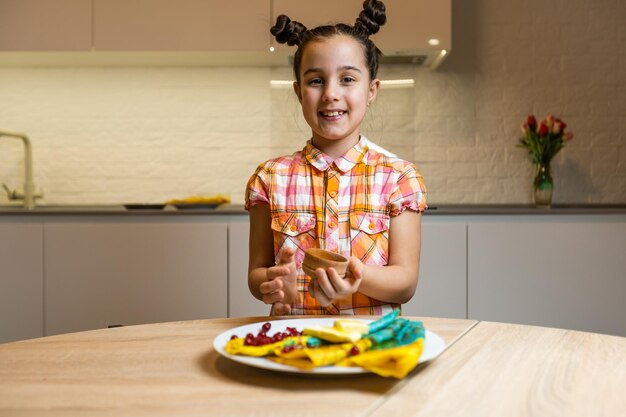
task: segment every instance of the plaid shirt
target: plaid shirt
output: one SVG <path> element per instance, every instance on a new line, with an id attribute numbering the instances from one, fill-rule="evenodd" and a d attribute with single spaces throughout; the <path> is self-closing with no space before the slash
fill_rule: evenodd
<path id="1" fill-rule="evenodd" d="M 324 308 L 308 293 L 309 278 L 301 268 L 305 249 L 319 247 L 348 256 L 355 256 L 367 265 L 383 266 L 388 264 L 388 235 L 391 216 L 397 216 L 407 209 L 422 213 L 426 208 L 426 189 L 422 178 L 413 164 L 395 157 L 389 157 L 368 148 L 366 139 L 362 136 L 360 142 L 342 156 L 334 160 L 316 148 L 308 141 L 304 149 L 291 155 L 268 160 L 259 166 L 248 182 L 246 193 L 246 210 L 257 204 L 268 204 L 271 212 L 275 259 L 284 247 L 296 248 L 297 283 L 298 297 L 291 309 L 291 315 L 316 314 L 381 315 L 401 306 L 383 302 L 358 292 L 342 300 L 337 301 Z"/>

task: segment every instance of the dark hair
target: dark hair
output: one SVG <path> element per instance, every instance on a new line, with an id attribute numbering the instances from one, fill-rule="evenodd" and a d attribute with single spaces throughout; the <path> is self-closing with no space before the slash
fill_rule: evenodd
<path id="1" fill-rule="evenodd" d="M 286 43 L 291 46 L 298 45 L 294 58 L 293 69 L 296 81 L 300 83 L 300 68 L 303 51 L 309 42 L 341 35 L 348 35 L 360 43 L 363 48 L 366 62 L 369 71 L 370 79 L 376 79 L 380 59 L 382 53 L 368 36 L 375 34 L 386 21 L 385 6 L 382 1 L 374 0 L 364 0 L 363 8 L 353 26 L 342 23 L 320 26 L 309 30 L 302 23 L 292 20 L 285 15 L 278 16 L 276 24 L 269 30 L 279 43 Z"/>

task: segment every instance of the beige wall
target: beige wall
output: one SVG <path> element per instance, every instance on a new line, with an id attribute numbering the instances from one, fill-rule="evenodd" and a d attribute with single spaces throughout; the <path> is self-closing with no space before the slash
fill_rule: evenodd
<path id="1" fill-rule="evenodd" d="M 524 151 L 515 147 L 521 121 L 531 112 L 542 118 L 549 111 L 562 118 L 576 135 L 554 162 L 555 203 L 626 203 L 626 26 L 626 3 L 618 0 L 514 0 L 503 7 L 500 0 L 457 0 L 453 2 L 453 52 L 436 72 L 409 66 L 383 67 L 380 78 L 416 78 L 414 89 L 384 89 L 366 119 L 363 131 L 374 141 L 417 164 L 427 181 L 430 203 L 530 203 L 532 167 Z M 0 68 L 0 129 L 28 133 L 34 145 L 36 184 L 45 190 L 47 204 L 78 203 L 161 202 L 170 198 L 195 194 L 230 193 L 234 202 L 242 202 L 246 180 L 260 160 L 301 149 L 309 133 L 299 114 L 298 103 L 290 89 L 269 89 L 269 79 L 290 79 L 290 68 L 4 68 Z M 22 183 L 22 152 L 19 142 L 1 139 L 0 144 L 0 181 L 17 188 Z M 0 195 L 0 205 L 8 201 Z"/>

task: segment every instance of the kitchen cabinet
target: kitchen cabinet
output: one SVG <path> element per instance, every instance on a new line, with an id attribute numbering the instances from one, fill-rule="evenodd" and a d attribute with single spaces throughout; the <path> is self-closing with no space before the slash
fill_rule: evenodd
<path id="1" fill-rule="evenodd" d="M 435 222 L 425 218 L 422 227 L 422 251 L 420 264 L 420 277 L 416 294 L 412 300 L 403 306 L 403 315 L 413 315 L 466 318 L 466 223 Z M 229 317 L 238 317 L 268 315 L 270 308 L 252 296 L 248 288 L 247 281 L 249 226 L 248 216 L 234 216 L 229 225 Z"/>
<path id="2" fill-rule="evenodd" d="M 243 215 L 239 216 L 233 216 L 229 224 L 229 237 L 228 241 L 229 255 L 229 302 L 228 317 L 267 316 L 270 312 L 271 306 L 265 304 L 252 295 L 248 287 L 248 267 L 249 245 L 249 219 L 248 215 Z"/>
<path id="3" fill-rule="evenodd" d="M 0 343 L 43 336 L 43 256 L 42 249 L 43 230 L 41 223 L 32 223 L 20 222 L 15 219 L 0 219 Z"/>
<path id="4" fill-rule="evenodd" d="M 92 0 L 0 0 L 0 51 L 87 51 L 91 49 L 92 41 Z"/>
<path id="5" fill-rule="evenodd" d="M 111 326 L 217 317 L 226 317 L 227 310 L 227 224 L 217 221 L 202 221 L 203 217 L 195 217 L 173 221 L 148 219 L 140 220 L 133 218 L 126 221 L 101 218 L 92 221 L 84 220 L 49 221 L 45 222 L 45 334 L 49 335 Z"/>
<path id="6" fill-rule="evenodd" d="M 421 250 L 419 278 L 416 292 L 413 298 L 402 307 L 402 314 L 412 316 L 427 316 L 457 318 L 466 318 L 467 313 L 466 297 L 467 291 L 466 272 L 467 252 L 466 223 L 458 222 L 439 221 L 439 219 L 425 215 L 422 219 Z"/>
<path id="7" fill-rule="evenodd" d="M 387 55 L 410 53 L 420 51 L 450 49 L 451 41 L 451 0 L 385 0 L 387 21 L 388 25 L 383 26 L 380 31 L 372 37 L 377 46 Z M 352 25 L 362 9 L 363 0 L 319 0 L 313 1 L 273 0 L 273 10 L 272 23 L 279 14 L 285 14 L 293 20 L 302 22 L 306 27 L 311 28 L 324 24 L 345 23 Z M 427 43 L 432 37 L 439 40 L 439 45 L 434 46 Z M 273 46 L 285 50 L 286 46 L 278 44 L 272 38 Z"/>
<path id="8" fill-rule="evenodd" d="M 583 220 L 574 222 L 567 219 L 548 222 L 535 218 L 533 220 L 504 222 L 499 221 L 470 223 L 468 227 L 468 318 L 472 319 L 511 322 L 613 334 L 626 336 L 626 304 L 623 299 L 626 292 L 626 258 L 623 253 L 626 246 L 626 222 L 611 222 L 606 219 L 595 221 Z"/>
<path id="9" fill-rule="evenodd" d="M 94 49 L 100 51 L 269 51 L 269 15 L 270 5 L 269 0 L 230 0 L 226 2 L 217 0 L 94 0 Z"/>
<path id="10" fill-rule="evenodd" d="M 23 211 L 23 215 L 0 215 L 0 338 L 2 342 L 80 330 L 153 322 L 218 317 L 267 316 L 270 307 L 250 295 L 247 284 L 249 219 L 247 213 L 219 214 L 168 213 L 148 215 L 117 213 L 94 215 L 45 215 Z M 626 217 L 622 214 L 590 214 L 446 215 L 441 209 L 428 212 L 422 217 L 422 240 L 420 274 L 416 296 L 402 308 L 405 315 L 453 317 L 559 327 L 626 336 L 626 304 L 622 302 L 626 289 L 626 258 L 622 255 L 626 242 Z"/>
<path id="11" fill-rule="evenodd" d="M 352 24 L 362 8 L 362 0 L 318 0 L 314 2 L 289 0 L 231 0 L 227 2 L 216 0 L 0 0 L 0 52 L 19 52 L 5 56 L 11 66 L 34 65 L 150 65 L 205 65 L 212 66 L 289 65 L 288 55 L 296 49 L 277 44 L 269 31 L 278 14 L 284 13 L 310 27 L 323 23 L 343 21 Z M 372 37 L 390 63 L 416 63 L 435 68 L 443 58 L 442 49 L 451 50 L 451 0 L 386 0 L 389 25 Z M 47 54 L 23 54 L 31 51 L 47 51 Z M 127 54 L 134 51 L 155 52 L 151 54 Z M 62 52 L 85 52 L 68 54 L 49 54 L 53 51 Z M 438 39 L 439 45 L 429 45 L 431 38 Z M 275 54 L 268 51 L 271 45 L 276 48 Z"/>

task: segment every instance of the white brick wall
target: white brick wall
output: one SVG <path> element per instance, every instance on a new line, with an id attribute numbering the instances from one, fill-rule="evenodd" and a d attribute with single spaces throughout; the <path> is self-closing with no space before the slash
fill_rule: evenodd
<path id="1" fill-rule="evenodd" d="M 619 0 L 509 0 L 505 8 L 499 0 L 457 0 L 453 2 L 453 52 L 436 72 L 409 66 L 382 67 L 381 78 L 416 78 L 415 89 L 384 89 L 364 122 L 364 133 L 379 144 L 416 163 L 427 181 L 430 203 L 531 203 L 532 166 L 524 151 L 516 147 L 520 123 L 531 112 L 542 118 L 549 111 L 566 121 L 576 136 L 554 160 L 555 203 L 626 203 L 626 24 L 626 2 Z M 236 203 L 242 202 L 245 183 L 257 164 L 264 159 L 301 148 L 309 134 L 299 112 L 298 103 L 290 89 L 269 89 L 268 79 L 290 79 L 290 68 L 0 68 L 0 129 L 27 133 L 34 144 L 35 182 L 45 191 L 47 204 L 84 203 L 161 202 L 170 198 L 195 194 L 228 193 Z M 23 181 L 22 150 L 19 141 L 0 139 L 0 181 L 17 188 Z M 0 204 L 6 204 L 6 196 L 0 194 Z"/>
<path id="2" fill-rule="evenodd" d="M 0 129 L 27 133 L 33 143 L 36 184 L 44 189 L 47 204 L 86 203 L 161 202 L 167 199 L 195 194 L 228 193 L 236 201 L 243 201 L 245 181 L 260 159 L 269 157 L 270 116 L 268 80 L 269 69 L 203 68 L 198 69 L 154 68 L 72 68 L 68 69 L 0 68 L 0 90 L 3 98 L 0 104 Z M 23 180 L 22 153 L 20 142 L 0 140 L 0 180 L 17 188 Z"/>

